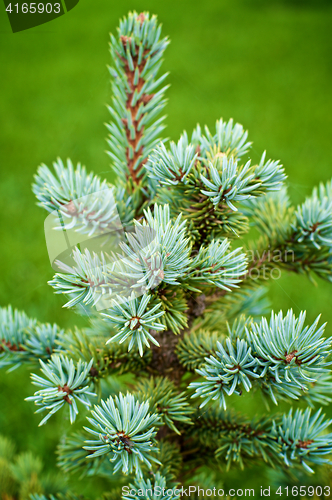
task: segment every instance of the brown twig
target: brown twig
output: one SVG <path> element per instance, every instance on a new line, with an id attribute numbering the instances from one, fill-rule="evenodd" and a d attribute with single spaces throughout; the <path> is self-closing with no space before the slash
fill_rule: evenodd
<path id="1" fill-rule="evenodd" d="M 125 72 L 130 90 L 127 95 L 126 104 L 126 109 L 130 111 L 132 121 L 135 131 L 134 137 L 132 138 L 127 118 L 122 118 L 122 122 L 124 126 L 128 144 L 126 151 L 126 156 L 129 173 L 129 177 L 137 184 L 139 183 L 139 175 L 143 165 L 146 160 L 141 161 L 135 170 L 134 166 L 144 153 L 144 147 L 142 146 L 137 150 L 138 144 L 144 133 L 144 125 L 138 130 L 139 124 L 142 118 L 138 120 L 136 118 L 138 110 L 141 104 L 146 104 L 153 98 L 154 94 L 145 94 L 144 92 L 133 107 L 131 103 L 135 93 L 138 93 L 142 90 L 145 80 L 139 76 L 137 84 L 134 83 L 135 71 L 138 69 L 140 75 L 145 67 L 145 60 L 138 64 L 138 55 L 132 55 L 134 69 L 130 70 L 128 62 L 124 58 L 119 55 L 125 66 Z M 120 39 L 125 49 L 130 42 L 131 44 L 131 37 L 121 36 Z M 143 58 L 150 51 L 146 50 L 143 53 Z M 130 151 L 133 150 L 133 155 L 130 159 Z M 140 14 L 139 18 L 142 19 L 142 15 Z"/>

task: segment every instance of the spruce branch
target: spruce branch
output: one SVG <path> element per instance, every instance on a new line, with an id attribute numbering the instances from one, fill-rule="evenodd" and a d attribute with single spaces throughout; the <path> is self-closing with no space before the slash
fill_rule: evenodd
<path id="1" fill-rule="evenodd" d="M 161 303 L 161 309 L 164 313 L 159 320 L 165 327 L 166 329 L 171 331 L 175 334 L 179 334 L 184 329 L 188 327 L 188 303 L 185 291 L 179 286 L 173 286 L 161 285 L 156 292 L 152 300 L 151 304 L 157 304 Z"/>
<path id="2" fill-rule="evenodd" d="M 243 202 L 245 214 L 252 217 L 255 225 L 263 235 L 256 245 L 251 245 L 250 252 L 262 255 L 272 255 L 274 251 L 278 257 L 271 262 L 264 263 L 268 266 L 275 266 L 298 273 L 307 274 L 310 278 L 313 272 L 323 279 L 331 281 L 332 272 L 331 235 L 332 222 L 331 215 L 331 181 L 325 185 L 321 184 L 319 188 L 314 189 L 311 197 L 307 198 L 303 204 L 298 206 L 296 212 L 291 205 L 285 189 L 281 190 L 280 193 L 271 193 L 263 198 L 255 200 L 247 200 Z"/>
<path id="3" fill-rule="evenodd" d="M 247 262 L 245 254 L 241 252 L 241 248 L 236 249 L 229 253 L 230 242 L 226 239 L 213 241 L 206 247 L 201 246 L 197 255 L 193 260 L 191 266 L 192 271 L 188 277 L 196 286 L 209 285 L 213 285 L 230 292 L 230 287 L 237 287 L 247 267 Z"/>
<path id="4" fill-rule="evenodd" d="M 170 150 L 167 150 L 163 143 L 159 145 L 153 150 L 145 167 L 149 177 L 161 184 L 171 186 L 176 185 L 180 182 L 187 185 L 187 177 L 194 166 L 198 156 L 194 145 L 189 143 L 187 133 L 184 131 L 177 144 L 172 141 L 170 144 Z"/>
<path id="5" fill-rule="evenodd" d="M 42 388 L 26 399 L 28 401 L 34 401 L 37 406 L 42 406 L 35 412 L 38 413 L 50 410 L 40 423 L 39 426 L 44 425 L 50 417 L 60 409 L 67 403 L 69 407 L 70 423 L 74 422 L 79 411 L 77 406 L 77 402 L 82 403 L 87 410 L 91 405 L 90 398 L 96 395 L 89 391 L 90 381 L 88 377 L 92 364 L 92 359 L 89 364 L 79 361 L 75 367 L 73 360 L 61 354 L 59 355 L 53 354 L 47 364 L 40 360 L 41 368 L 42 373 L 48 378 L 43 378 L 35 374 L 31 374 L 32 383 Z"/>
<path id="6" fill-rule="evenodd" d="M 304 411 L 297 409 L 293 417 L 292 408 L 288 415 L 284 415 L 280 424 L 274 422 L 271 434 L 278 442 L 281 448 L 280 455 L 288 467 L 294 465 L 293 462 L 301 464 L 310 474 L 314 472 L 307 462 L 311 464 L 318 464 L 331 463 L 324 456 L 331 453 L 332 449 L 331 442 L 332 433 L 325 433 L 326 429 L 332 422 L 332 420 L 324 420 L 325 415 L 322 415 L 320 410 L 311 416 L 311 411 L 309 408 Z"/>
<path id="7" fill-rule="evenodd" d="M 303 311 L 297 319 L 290 309 L 284 318 L 282 312 L 277 315 L 272 313 L 270 323 L 263 317 L 260 323 L 252 323 L 245 327 L 246 335 L 242 338 L 236 337 L 232 343 L 232 338 L 226 338 L 224 344 L 217 342 L 218 349 L 215 354 L 206 358 L 206 364 L 195 371 L 206 380 L 192 383 L 188 387 L 197 390 L 193 396 L 199 396 L 204 398 L 201 408 L 211 400 L 216 400 L 226 409 L 226 397 L 234 393 L 240 395 L 243 387 L 249 393 L 254 382 L 278 404 L 276 400 L 288 397 L 297 399 L 304 393 L 308 391 L 308 383 L 317 381 L 319 374 L 326 374 L 331 363 L 328 359 L 331 347 L 331 338 L 327 339 L 322 337 L 325 325 L 318 328 L 319 316 L 311 326 L 304 326 L 305 314 Z M 316 385 L 316 392 L 320 386 Z"/>
<path id="8" fill-rule="evenodd" d="M 208 176 L 201 174 L 201 179 L 205 188 L 200 191 L 210 198 L 214 206 L 218 206 L 221 202 L 225 202 L 231 210 L 237 211 L 237 207 L 233 203 L 247 199 L 251 196 L 257 196 L 268 191 L 280 189 L 285 178 L 284 170 L 278 162 L 269 160 L 265 163 L 265 154 L 264 152 L 258 166 L 251 166 L 250 160 L 243 167 L 238 167 L 238 163 L 233 157 L 227 158 L 227 156 L 217 157 L 208 163 Z"/>
<path id="9" fill-rule="evenodd" d="M 319 373 L 315 381 L 308 384 L 308 391 L 303 397 L 303 398 L 309 406 L 313 408 L 317 404 L 323 405 L 327 405 L 332 402 L 331 393 L 332 376 L 330 372 L 324 372 L 320 374 Z"/>
<path id="10" fill-rule="evenodd" d="M 159 415 L 162 423 L 178 434 L 180 433 L 175 424 L 176 420 L 177 421 L 187 424 L 191 424 L 190 416 L 193 411 L 189 404 L 185 393 L 178 393 L 178 392 L 174 384 L 169 380 L 158 377 L 152 377 L 149 379 L 144 379 L 137 385 L 137 397 L 142 401 L 144 398 L 149 400 L 150 410 L 154 413 Z"/>
<path id="11" fill-rule="evenodd" d="M 233 394 L 241 395 L 242 391 L 236 387 L 243 386 L 248 393 L 252 386 L 251 379 L 261 376 L 253 371 L 257 366 L 256 360 L 251 355 L 251 351 L 246 342 L 238 339 L 234 348 L 230 340 L 226 338 L 226 349 L 224 349 L 220 342 L 217 342 L 218 350 L 216 353 L 217 357 L 211 355 L 206 361 L 206 365 L 195 371 L 206 379 L 204 382 L 193 382 L 188 386 L 197 390 L 193 397 L 199 396 L 205 398 L 200 407 L 201 408 L 207 404 L 211 400 L 218 400 L 220 405 L 226 410 L 226 400 L 225 395 L 229 396 Z"/>
<path id="12" fill-rule="evenodd" d="M 0 308 L 0 368 L 11 365 L 13 366 L 8 370 L 11 371 L 19 367 L 28 357 L 25 347 L 28 337 L 28 330 L 29 328 L 33 329 L 37 322 L 35 319 L 30 319 L 24 312 L 20 312 L 16 310 L 13 311 L 11 305 L 6 308 Z"/>
<path id="13" fill-rule="evenodd" d="M 246 229 L 242 226 L 246 219 L 240 214 L 234 214 L 238 209 L 234 203 L 244 200 L 252 196 L 259 196 L 271 190 L 279 190 L 285 178 L 284 170 L 280 164 L 270 160 L 265 163 L 265 152 L 259 164 L 251 166 L 250 162 L 238 167 L 238 157 L 235 142 L 230 149 L 229 135 L 232 125 L 232 121 L 225 127 L 228 147 L 220 145 L 221 139 L 216 139 L 219 145 L 214 144 L 208 152 L 200 146 L 197 140 L 197 134 L 193 134 L 192 143 L 189 143 L 187 133 L 183 134 L 177 144 L 171 142 L 169 151 L 163 144 L 155 149 L 145 167 L 150 179 L 158 185 L 154 186 L 155 199 L 160 203 L 168 203 L 172 205 L 174 216 L 181 212 L 185 212 L 191 223 L 194 238 L 199 239 L 200 232 L 196 231 L 197 217 L 203 217 L 201 224 L 205 221 L 219 228 L 219 233 L 232 232 L 236 235 Z M 223 128 L 218 121 L 217 130 Z M 238 131 L 234 135 L 238 137 Z M 222 152 L 221 149 L 229 152 Z"/>
<path id="14" fill-rule="evenodd" d="M 288 413 L 273 419 L 265 418 L 249 420 L 232 412 L 224 412 L 220 409 L 211 408 L 202 413 L 198 411 L 193 420 L 193 425 L 190 431 L 191 435 L 200 442 L 202 446 L 213 448 L 216 459 L 226 461 L 227 469 L 235 462 L 243 468 L 249 461 L 262 459 L 274 467 L 278 464 L 284 463 L 288 467 L 302 467 L 311 474 L 313 471 L 307 462 L 314 464 L 330 463 L 326 457 L 331 451 L 331 434 L 326 434 L 326 429 L 331 424 L 331 420 L 326 420 L 319 410 L 315 415 L 311 416 L 310 408 L 304 411 L 297 409 L 294 414 L 292 408 Z"/>
<path id="15" fill-rule="evenodd" d="M 130 178 L 134 184 L 138 184 L 143 173 L 142 167 L 152 150 L 160 141 L 159 135 L 165 127 L 163 123 L 164 117 L 157 119 L 165 104 L 164 94 L 167 86 L 158 89 L 168 74 L 157 77 L 164 51 L 168 44 L 167 38 L 161 38 L 161 27 L 157 22 L 156 16 L 151 16 L 147 13 L 138 14 L 134 11 L 121 21 L 118 31 L 118 37 L 111 36 L 110 50 L 114 65 L 110 70 L 112 78 L 112 89 L 113 93 L 112 106 L 108 108 L 112 116 L 112 122 L 107 126 L 110 133 L 108 143 L 110 147 L 109 154 L 112 160 L 115 171 L 123 180 Z"/>
<path id="16" fill-rule="evenodd" d="M 53 279 L 48 282 L 55 290 L 55 294 L 67 294 L 72 298 L 62 307 L 72 307 L 80 303 L 84 305 L 95 305 L 105 297 L 109 298 L 112 294 L 114 283 L 106 279 L 108 270 L 106 258 L 102 251 L 99 256 L 94 252 L 91 254 L 87 248 L 83 253 L 76 247 L 71 254 L 76 265 L 71 267 L 59 261 L 55 261 L 60 268 L 67 273 L 56 273 Z M 110 264 L 113 270 L 115 265 Z"/>
<path id="17" fill-rule="evenodd" d="M 113 473 L 113 466 L 107 458 L 106 456 L 101 456 L 92 461 L 87 458 L 87 454 L 84 448 L 86 441 L 90 436 L 88 432 L 84 430 L 80 430 L 80 431 L 64 437 L 59 444 L 57 448 L 57 463 L 63 472 L 71 474 L 80 473 L 81 478 L 88 476 L 101 475 L 105 473 L 105 472 L 109 474 Z"/>
<path id="18" fill-rule="evenodd" d="M 190 263 L 189 256 L 190 258 L 191 246 L 189 240 L 186 236 L 186 221 L 179 215 L 174 222 L 170 216 L 170 209 L 168 205 L 161 206 L 155 203 L 153 213 L 149 207 L 144 213 L 144 218 L 142 222 L 135 221 L 135 232 L 127 235 L 129 244 L 121 244 L 123 250 L 128 257 L 125 261 L 128 267 L 127 276 L 137 280 L 135 287 L 140 287 L 145 286 L 145 289 L 156 288 L 162 281 L 172 285 L 179 285 L 179 280 L 183 279 Z"/>
<path id="19" fill-rule="evenodd" d="M 143 492 L 145 500 L 178 500 L 181 496 L 178 494 L 174 494 L 172 489 L 168 488 L 166 482 L 166 478 L 162 476 L 158 471 L 154 477 L 154 482 L 149 477 L 148 479 L 138 478 L 135 480 L 134 484 L 130 483 L 126 490 L 127 490 L 122 497 L 122 500 L 138 500 L 142 498 L 141 492 Z"/>
<path id="20" fill-rule="evenodd" d="M 199 147 L 200 155 L 206 158 L 211 158 L 218 155 L 239 158 L 247 153 L 251 145 L 251 142 L 246 142 L 248 137 L 248 132 L 243 130 L 243 126 L 237 123 L 234 126 L 232 118 L 227 123 L 221 119 L 216 121 L 215 134 L 211 133 L 207 126 L 204 127 L 205 135 L 202 134 L 201 128 L 198 124 L 192 135 L 192 143 Z"/>
<path id="21" fill-rule="evenodd" d="M 263 460 L 273 467 L 278 459 L 278 454 L 280 451 L 280 447 L 276 441 L 270 439 L 269 429 L 272 425 L 272 421 L 267 417 L 256 418 L 251 420 L 232 411 L 224 411 L 217 407 L 213 406 L 202 412 L 198 410 L 193 418 L 193 425 L 189 430 L 189 435 L 201 446 L 208 449 L 217 460 L 217 463 L 226 463 L 226 470 L 229 470 L 234 463 L 242 468 L 250 462 L 254 460 Z"/>
<path id="22" fill-rule="evenodd" d="M 254 178 L 253 183 L 257 182 L 260 183 L 257 190 L 252 188 L 251 195 L 255 196 L 266 193 L 272 191 L 278 191 L 283 188 L 283 184 L 287 177 L 285 174 L 285 170 L 278 160 L 277 161 L 269 159 L 270 160 L 265 161 L 266 157 L 266 152 L 265 150 L 261 157 L 260 161 L 258 165 L 254 167 Z"/>
<path id="23" fill-rule="evenodd" d="M 33 184 L 33 191 L 38 200 L 38 205 L 44 208 L 51 213 L 58 211 L 59 216 L 55 228 L 60 231 L 73 229 L 78 232 L 90 235 L 107 233 L 119 229 L 120 222 L 116 204 L 114 187 L 108 183 L 92 173 L 87 174 L 85 167 L 78 164 L 75 170 L 71 160 L 67 159 L 67 167 L 59 158 L 58 161 L 53 163 L 55 174 L 45 165 L 40 166 L 35 177 L 35 184 Z"/>
<path id="24" fill-rule="evenodd" d="M 157 304 L 149 309 L 147 307 L 152 296 L 146 294 L 138 300 L 133 294 L 127 303 L 121 303 L 121 301 L 113 301 L 113 306 L 105 313 L 101 315 L 113 326 L 117 326 L 119 330 L 116 334 L 107 341 L 107 343 L 116 341 L 123 342 L 130 338 L 128 349 L 130 351 L 134 345 L 138 348 L 140 355 L 143 356 L 143 344 L 150 348 L 149 341 L 158 346 L 160 345 L 151 334 L 150 329 L 158 331 L 164 330 L 165 326 L 156 321 L 165 313 L 158 310 L 162 304 Z"/>
<path id="25" fill-rule="evenodd" d="M 282 312 L 275 314 L 272 312 L 269 325 L 265 318 L 262 319 L 260 324 L 254 323 L 250 324 L 250 331 L 247 330 L 248 339 L 253 349 L 254 353 L 258 355 L 261 364 L 266 372 L 267 362 L 278 380 L 280 369 L 287 381 L 291 381 L 292 377 L 292 370 L 296 368 L 304 378 L 309 372 L 313 377 L 315 373 L 324 372 L 332 363 L 326 360 L 330 354 L 330 350 L 332 339 L 322 337 L 326 323 L 317 328 L 320 319 L 319 315 L 311 326 L 304 326 L 306 316 L 306 312 L 301 312 L 297 319 L 291 309 L 284 318 Z"/>
<path id="26" fill-rule="evenodd" d="M 306 199 L 304 203 L 298 207 L 295 213 L 296 222 L 291 226 L 295 233 L 294 238 L 297 242 L 310 246 L 314 246 L 318 251 L 324 246 L 332 247 L 332 200 L 331 187 L 332 183 L 331 181 L 325 186 L 321 185 L 319 190 L 315 187 L 311 197 Z"/>
<path id="27" fill-rule="evenodd" d="M 202 189 L 202 193 L 210 198 L 214 206 L 218 206 L 221 201 L 225 202 L 231 210 L 237 211 L 237 209 L 231 201 L 242 201 L 249 197 L 249 195 L 245 193 L 252 191 L 248 185 L 254 177 L 254 174 L 248 175 L 250 167 L 250 161 L 247 162 L 242 169 L 238 169 L 237 163 L 232 157 L 229 159 L 224 155 L 221 160 L 218 156 L 215 161 L 208 164 L 208 178 L 201 174 L 201 180 L 203 183 L 205 189 Z M 257 184 L 252 188 L 254 189 L 259 186 Z"/>
<path id="28" fill-rule="evenodd" d="M 63 330 L 56 324 L 52 325 L 48 323 L 44 324 L 38 323 L 36 319 L 29 318 L 24 312 L 15 311 L 9 306 L 6 308 L 0 308 L 0 368 L 12 365 L 8 371 L 12 371 L 25 363 L 34 364 L 40 359 L 45 361 L 49 359 L 54 351 L 60 350 L 58 342 L 63 334 Z"/>
<path id="29" fill-rule="evenodd" d="M 110 460 L 114 465 L 114 473 L 121 469 L 124 474 L 131 473 L 134 469 L 138 477 L 142 477 L 141 462 L 145 463 L 151 469 L 151 461 L 158 463 L 158 460 L 153 456 L 153 452 L 157 451 L 154 438 L 156 434 L 155 426 L 159 424 L 159 415 L 148 413 L 149 409 L 149 402 L 140 403 L 131 393 L 124 396 L 121 392 L 116 398 L 109 397 L 106 401 L 101 400 L 101 405 L 95 405 L 91 413 L 92 417 L 87 418 L 93 429 L 85 428 L 87 432 L 93 435 L 95 439 L 86 441 L 88 445 L 83 448 L 92 451 L 88 458 L 94 459 L 105 454 L 113 453 Z"/>
<path id="30" fill-rule="evenodd" d="M 57 352 L 61 351 L 61 347 L 59 344 L 64 334 L 64 330 L 60 329 L 58 325 L 46 323 L 47 324 L 38 324 L 33 328 L 29 327 L 29 336 L 26 342 L 26 348 L 29 354 L 33 356 L 35 360 L 40 359 L 47 361 L 55 351 Z"/>
<path id="31" fill-rule="evenodd" d="M 188 227 L 191 240 L 197 248 L 202 243 L 210 240 L 214 238 L 227 237 L 234 238 L 248 231 L 248 218 L 238 211 L 236 213 L 228 207 L 226 203 L 215 206 L 209 197 L 200 192 L 204 186 L 199 176 L 206 173 L 206 169 L 202 162 L 196 161 L 195 167 L 193 167 L 187 177 L 188 182 L 184 183 L 180 182 L 170 189 L 168 186 L 158 188 L 154 199 L 160 204 L 169 204 L 174 217 L 181 213 L 188 221 Z"/>
<path id="32" fill-rule="evenodd" d="M 320 375 L 328 375 L 330 363 L 329 359 L 332 339 L 323 337 L 325 324 L 318 328 L 319 316 L 311 326 L 304 326 L 306 313 L 302 311 L 297 319 L 290 309 L 284 318 L 282 312 L 277 315 L 272 312 L 269 325 L 264 317 L 259 324 L 253 322 L 247 332 L 247 336 L 254 355 L 257 359 L 260 368 L 261 378 L 268 377 L 267 382 L 262 389 L 269 394 L 273 401 L 277 404 L 277 399 L 286 396 L 297 399 L 309 389 L 308 384 L 317 382 Z M 324 387 L 317 383 L 316 391 Z"/>

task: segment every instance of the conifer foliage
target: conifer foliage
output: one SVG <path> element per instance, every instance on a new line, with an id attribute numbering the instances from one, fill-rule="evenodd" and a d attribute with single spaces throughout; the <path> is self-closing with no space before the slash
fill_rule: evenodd
<path id="1" fill-rule="evenodd" d="M 166 74 L 159 73 L 167 43 L 155 15 L 131 13 L 120 22 L 117 36 L 111 35 L 111 57 L 112 100 L 108 130 L 109 155 L 117 178 L 114 186 L 78 165 L 58 159 L 52 168 L 42 164 L 36 175 L 33 190 L 40 206 L 59 217 L 53 231 L 80 237 L 70 248 L 70 255 L 56 261 L 59 270 L 49 282 L 56 293 L 65 295 L 64 306 L 86 315 L 87 328 L 64 331 L 57 325 L 43 324 L 7 307 L 0 310 L 0 366 L 14 369 L 25 363 L 32 366 L 32 381 L 39 389 L 26 400 L 34 402 L 42 416 L 41 425 L 52 425 L 52 416 L 59 411 L 72 423 L 80 412 L 86 417 L 86 424 L 71 434 L 67 431 L 58 448 L 58 465 L 65 474 L 78 472 L 83 476 L 119 477 L 119 484 L 129 486 L 124 492 L 110 486 L 106 499 L 179 498 L 174 488 L 188 483 L 199 485 L 207 460 L 212 473 L 262 462 L 268 468 L 303 470 L 309 474 L 328 463 L 332 447 L 331 422 L 324 415 L 320 406 L 330 403 L 332 387 L 331 368 L 332 338 L 318 316 L 314 324 L 307 323 L 305 311 L 297 315 L 291 310 L 267 315 L 262 289 L 275 270 L 293 272 L 332 281 L 332 182 L 320 186 L 295 210 L 287 196 L 284 167 L 263 152 L 258 165 L 248 158 L 251 144 L 242 125 L 219 118 L 213 131 L 198 125 L 191 135 L 185 131 L 176 143 L 163 140 Z M 255 419 L 233 411 L 231 402 L 246 391 L 259 401 Z M 76 498 L 68 485 L 67 491 L 35 491 L 34 499 Z M 261 237 L 246 246 L 240 239 L 254 225 Z M 166 489 L 163 497 L 137 492 L 154 486 Z M 281 401 L 289 407 L 284 414 L 272 410 Z"/>

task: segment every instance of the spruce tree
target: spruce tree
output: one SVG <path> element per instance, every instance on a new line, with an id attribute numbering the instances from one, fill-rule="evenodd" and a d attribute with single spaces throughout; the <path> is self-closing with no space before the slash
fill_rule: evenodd
<path id="1" fill-rule="evenodd" d="M 321 406 L 331 402 L 331 342 L 319 317 L 310 325 L 303 311 L 297 316 L 291 311 L 270 312 L 264 293 L 267 280 L 287 271 L 332 281 L 332 181 L 313 190 L 312 195 L 296 208 L 292 207 L 285 184 L 286 176 L 283 166 L 263 153 L 257 165 L 248 158 L 251 144 L 242 125 L 219 118 L 213 130 L 198 125 L 189 136 L 185 131 L 176 143 L 163 139 L 166 74 L 159 73 L 167 43 L 155 16 L 133 12 L 120 22 L 117 36 L 110 35 L 112 93 L 108 142 L 112 166 L 118 176 L 114 185 L 86 171 L 85 167 L 58 159 L 52 167 L 40 165 L 32 188 L 40 206 L 49 212 L 45 227 L 48 249 L 56 273 L 49 283 L 56 293 L 65 295 L 65 306 L 86 317 L 87 328 L 64 331 L 59 325 L 43 324 L 9 307 L 1 309 L 0 366 L 12 370 L 23 364 L 33 365 L 32 381 L 37 390 L 28 400 L 34 402 L 41 417 L 40 425 L 52 425 L 52 415 L 59 411 L 73 423 L 79 412 L 86 414 L 86 425 L 60 442 L 57 452 L 59 469 L 68 474 L 78 472 L 88 480 L 93 475 L 119 478 L 105 494 L 105 499 L 178 499 L 175 486 L 193 485 L 222 488 L 222 478 L 232 466 L 243 468 L 258 463 L 265 467 L 310 474 L 327 464 L 332 447 L 329 419 L 324 416 Z M 232 409 L 233 402 L 245 392 L 254 392 L 259 408 L 254 419 Z M 157 486 L 174 490 L 161 496 L 144 492 Z M 75 492 L 53 491 L 57 498 L 75 499 Z M 251 242 L 246 236 L 252 226 L 260 236 Z M 56 498 L 38 490 L 31 499 Z M 283 413 L 273 411 L 278 402 L 289 409 Z"/>

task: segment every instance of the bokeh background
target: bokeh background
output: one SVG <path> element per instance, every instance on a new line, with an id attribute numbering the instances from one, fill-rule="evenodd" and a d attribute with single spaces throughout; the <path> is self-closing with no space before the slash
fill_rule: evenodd
<path id="1" fill-rule="evenodd" d="M 330 179 L 332 175 L 331 133 L 332 129 L 332 37 L 331 33 L 332 2 L 320 0 L 194 0 L 140 1 L 82 0 L 74 9 L 61 18 L 36 28 L 12 34 L 4 8 L 0 7 L 1 128 L 0 141 L 1 167 L 0 180 L 1 248 L 0 271 L 0 306 L 9 304 L 42 321 L 57 322 L 67 329 L 82 321 L 73 312 L 62 309 L 63 299 L 53 294 L 46 282 L 53 276 L 44 241 L 43 224 L 46 213 L 36 206 L 31 185 L 36 168 L 42 163 L 49 165 L 58 157 L 79 162 L 110 180 L 114 180 L 106 151 L 106 130 L 104 123 L 110 119 L 105 105 L 110 102 L 110 84 L 107 66 L 111 62 L 108 51 L 109 31 L 115 32 L 118 20 L 130 10 L 147 10 L 157 14 L 172 42 L 166 52 L 164 67 L 169 73 L 167 136 L 175 140 L 185 128 L 189 133 L 197 123 L 213 127 L 217 118 L 231 118 L 243 124 L 253 142 L 252 159 L 257 160 L 265 148 L 270 158 L 281 160 L 287 170 L 291 200 L 296 204 L 301 202 L 317 183 Z M 22 368 L 10 374 L 0 372 L 0 432 L 15 440 L 18 451 L 30 450 L 43 459 L 45 472 L 55 467 L 55 447 L 64 424 L 60 416 L 43 428 L 38 428 L 39 417 L 33 414 L 34 406 L 22 400 L 34 392 L 27 372 Z M 318 280 L 316 287 L 304 277 L 286 275 L 270 284 L 269 294 L 274 310 L 293 308 L 296 313 L 306 308 L 310 322 L 321 312 L 323 322 L 328 321 L 327 334 L 332 335 L 331 285 Z M 232 473 L 231 478 L 243 486 L 268 483 L 268 479 L 257 472 Z M 102 489 L 103 481 L 74 480 L 78 491 L 92 495 Z"/>

